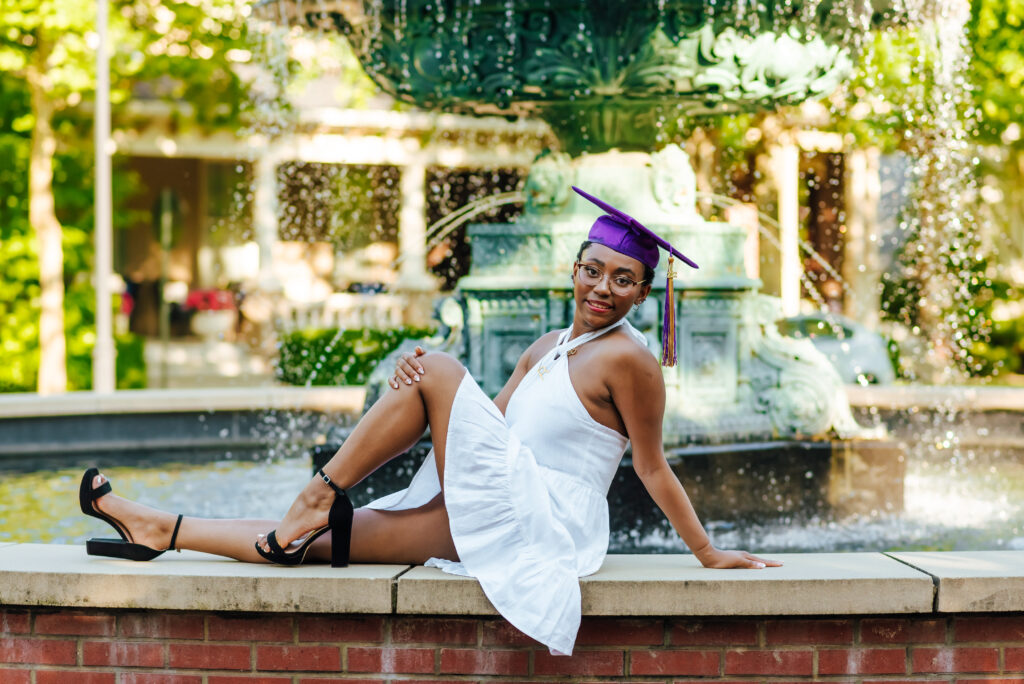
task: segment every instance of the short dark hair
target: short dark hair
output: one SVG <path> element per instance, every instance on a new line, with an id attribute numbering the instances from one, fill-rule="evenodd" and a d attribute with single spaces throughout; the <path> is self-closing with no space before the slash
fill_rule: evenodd
<path id="1" fill-rule="evenodd" d="M 654 269 L 646 264 L 642 264 L 644 269 L 643 278 L 640 284 L 649 284 L 653 282 L 655 271 Z M 576 257 L 577 262 L 581 259 L 583 252 L 595 242 L 590 240 L 584 240 L 581 244 Z"/>

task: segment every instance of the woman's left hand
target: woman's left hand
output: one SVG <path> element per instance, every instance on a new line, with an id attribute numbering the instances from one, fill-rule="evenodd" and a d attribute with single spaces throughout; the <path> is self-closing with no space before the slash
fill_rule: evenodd
<path id="1" fill-rule="evenodd" d="M 396 361 L 395 375 L 388 379 L 388 384 L 394 389 L 398 389 L 403 381 L 407 385 L 411 385 L 414 381 L 418 383 L 425 372 L 422 366 L 416 359 L 426 353 L 422 347 L 416 346 L 413 352 L 403 352 Z"/>
<path id="2" fill-rule="evenodd" d="M 698 559 L 706 568 L 743 568 L 762 569 L 766 567 L 776 567 L 783 566 L 782 562 L 761 558 L 745 551 L 733 550 L 720 550 L 713 547 L 698 555 Z"/>

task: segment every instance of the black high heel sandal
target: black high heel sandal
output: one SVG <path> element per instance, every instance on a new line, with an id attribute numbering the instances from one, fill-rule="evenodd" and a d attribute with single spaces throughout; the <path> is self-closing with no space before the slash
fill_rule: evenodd
<path id="1" fill-rule="evenodd" d="M 86 546 L 87 554 L 91 555 L 127 559 L 135 561 L 149 561 L 161 555 L 167 550 L 175 549 L 176 539 L 184 515 L 179 514 L 177 518 L 168 549 L 159 550 L 131 541 L 130 534 L 121 523 L 95 507 L 95 501 L 113 490 L 108 480 L 96 488 L 91 487 L 93 480 L 99 473 L 98 468 L 90 468 L 84 473 L 80 486 L 79 496 L 82 513 L 101 520 L 112 526 L 120 534 L 121 539 L 92 538 L 87 540 Z"/>
<path id="2" fill-rule="evenodd" d="M 332 532 L 331 547 L 331 567 L 346 567 L 349 563 L 351 532 L 354 510 L 345 490 L 334 484 L 321 468 L 317 473 L 335 492 L 335 497 L 329 512 L 327 525 L 312 531 L 304 539 L 298 547 L 290 551 L 284 551 L 276 538 L 276 530 L 269 533 L 266 538 L 270 551 L 265 551 L 257 541 L 255 547 L 260 556 L 275 564 L 293 566 L 303 563 L 306 554 L 314 541 L 328 531 Z"/>

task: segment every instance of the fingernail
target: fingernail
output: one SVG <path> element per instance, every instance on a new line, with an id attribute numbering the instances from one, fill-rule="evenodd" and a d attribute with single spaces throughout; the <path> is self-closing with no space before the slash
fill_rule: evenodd
<path id="1" fill-rule="evenodd" d="M 423 373 L 425 372 L 423 368 L 421 366 L 419 369 L 418 367 L 418 372 L 422 374 Z"/>
<path id="2" fill-rule="evenodd" d="M 763 563 L 759 562 L 755 564 L 758 569 L 762 569 L 766 567 L 767 566 Z"/>
<path id="3" fill-rule="evenodd" d="M 418 375 L 414 375 L 414 380 L 417 382 L 421 381 L 420 380 L 420 376 Z"/>
<path id="4" fill-rule="evenodd" d="M 407 385 L 411 385 L 412 383 L 412 381 L 408 379 L 406 379 L 405 382 Z"/>

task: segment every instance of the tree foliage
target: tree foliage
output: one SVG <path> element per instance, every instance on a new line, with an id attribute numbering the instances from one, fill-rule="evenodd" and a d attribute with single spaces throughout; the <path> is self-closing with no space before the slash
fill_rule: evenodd
<path id="1" fill-rule="evenodd" d="M 116 107 L 132 98 L 159 99 L 176 106 L 182 122 L 193 121 L 210 127 L 236 125 L 248 101 L 248 85 L 241 75 L 245 65 L 252 61 L 254 42 L 247 23 L 250 7 L 242 0 L 110 0 L 108 46 L 111 62 L 111 101 Z M 45 67 L 47 95 L 57 110 L 77 107 L 92 96 L 95 85 L 96 5 L 95 0 L 7 0 L 0 8 L 0 70 L 22 79 L 34 63 Z"/>
<path id="2" fill-rule="evenodd" d="M 0 304 L 0 344 L 7 362 L 0 376 L 0 389 L 31 390 L 40 371 L 41 348 L 40 323 L 55 306 L 66 335 L 68 388 L 81 389 L 90 386 L 91 350 L 95 339 L 92 270 L 92 102 L 95 86 L 96 0 L 8 0 L 0 5 L 0 155 L 6 162 L 0 171 L 0 271 L 4 274 Z M 133 100 L 161 101 L 171 110 L 173 127 L 194 125 L 207 129 L 241 127 L 250 104 L 249 81 L 258 73 L 250 66 L 260 38 L 248 26 L 249 5 L 242 0 L 111 0 L 109 7 L 109 47 L 111 55 L 111 96 L 115 128 L 147 123 L 153 112 L 127 106 Z M 115 167 L 115 225 L 128 222 L 124 198 L 135 186 L 130 176 Z M 63 275 L 43 273 L 46 253 L 63 261 Z M 44 297 L 44 290 L 59 280 L 59 298 Z M 272 98 L 278 86 L 270 84 L 264 96 Z"/>
<path id="3" fill-rule="evenodd" d="M 37 245 L 29 225 L 28 193 L 29 134 L 22 130 L 28 109 L 26 88 L 23 82 L 0 72 L 0 157 L 9 161 L 0 167 L 0 272 L 0 345 L 6 363 L 0 365 L 0 391 L 31 391 L 35 388 L 39 353 L 39 305 L 40 289 Z M 64 312 L 66 327 L 68 389 L 88 389 L 91 383 L 95 296 L 90 277 L 93 255 L 92 234 L 92 150 L 71 144 L 55 155 L 54 196 L 58 218 L 61 222 L 64 262 Z M 138 349 L 142 341 L 126 335 L 118 338 L 118 386 L 123 388 L 144 386 L 144 380 Z M 116 173 L 115 200 L 120 207 L 136 185 L 131 175 L 119 168 Z M 74 140 L 82 122 L 62 115 L 55 120 L 56 130 Z M 124 209 L 115 214 L 118 228 L 133 217 Z"/>
<path id="4" fill-rule="evenodd" d="M 979 134 L 982 141 L 1012 144 L 1017 147 L 1024 147 L 1024 133 L 1020 130 L 1024 122 L 1024 0 L 972 0 L 972 13 L 968 26 L 970 43 L 972 47 L 972 74 L 981 115 Z"/>

